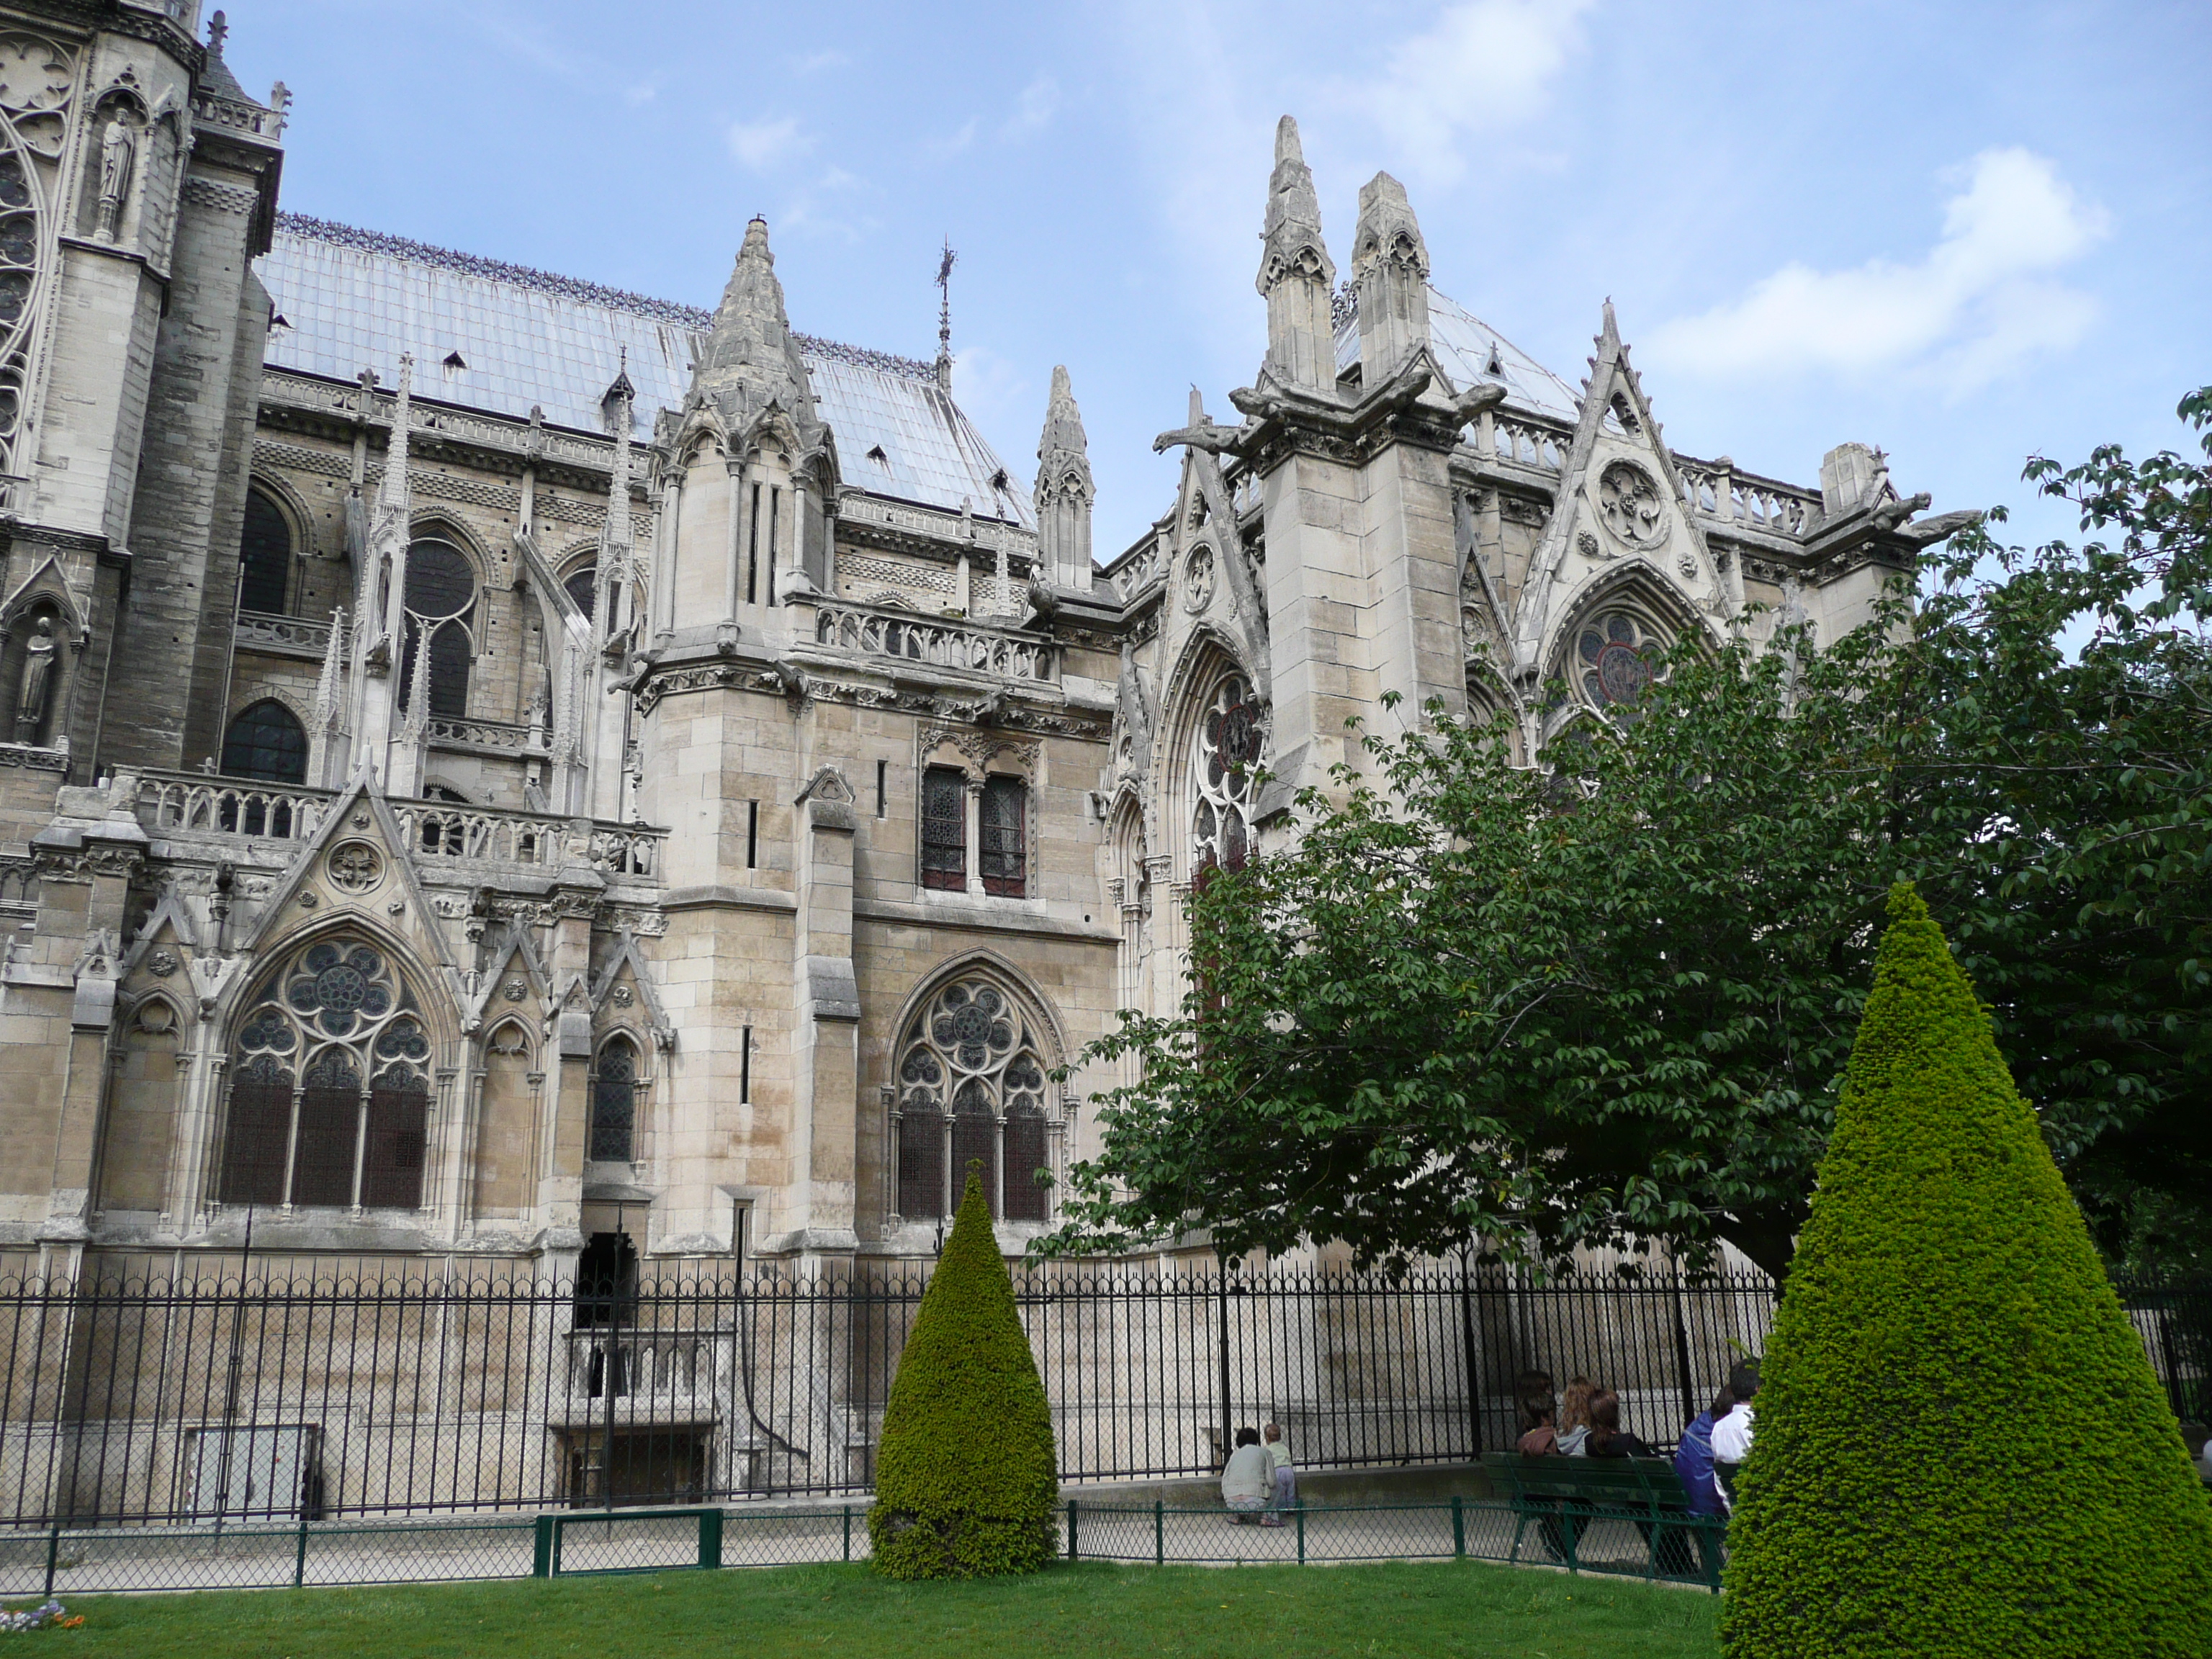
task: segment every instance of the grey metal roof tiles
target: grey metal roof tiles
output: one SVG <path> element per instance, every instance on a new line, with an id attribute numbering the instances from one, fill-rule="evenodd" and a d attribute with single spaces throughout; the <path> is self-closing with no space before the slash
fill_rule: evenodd
<path id="1" fill-rule="evenodd" d="M 587 431 L 602 431 L 601 400 L 624 364 L 636 391 L 634 436 L 649 438 L 657 410 L 681 405 L 711 311 L 296 215 L 283 214 L 258 269 L 280 322 L 270 332 L 266 360 L 274 367 L 348 382 L 368 367 L 391 385 L 402 351 L 414 352 L 417 395 L 520 419 L 540 406 L 548 423 Z M 921 361 L 796 334 L 821 416 L 834 429 L 844 480 L 872 493 L 957 512 L 966 501 L 977 515 L 1036 526 L 1030 495 Z"/>
<path id="2" fill-rule="evenodd" d="M 1455 301 L 1430 287 L 1431 345 L 1440 366 L 1459 391 L 1481 381 L 1504 383 L 1509 403 L 1572 422 L 1579 418 L 1580 397 L 1569 383 L 1533 359 Z M 1348 284 L 1334 297 L 1334 341 L 1339 373 L 1347 371 L 1359 361 L 1357 291 Z"/>

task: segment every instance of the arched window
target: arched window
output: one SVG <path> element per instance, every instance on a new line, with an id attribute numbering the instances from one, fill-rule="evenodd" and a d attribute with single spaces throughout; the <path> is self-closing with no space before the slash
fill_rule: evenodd
<path id="1" fill-rule="evenodd" d="M 248 488 L 241 541 L 238 605 L 240 611 L 284 614 L 287 609 L 293 556 L 292 537 L 289 522 L 273 501 L 258 489 Z"/>
<path id="2" fill-rule="evenodd" d="M 1613 611 L 1593 617 L 1577 630 L 1571 668 L 1572 679 L 1591 707 L 1620 714 L 1632 710 L 1661 672 L 1665 642 L 1639 618 L 1626 611 Z"/>
<path id="3" fill-rule="evenodd" d="M 429 1097 L 429 1041 L 418 1006 L 380 945 L 343 939 L 319 941 L 294 953 L 258 987 L 234 1043 L 219 1193 L 223 1202 L 416 1209 L 422 1205 Z"/>
<path id="4" fill-rule="evenodd" d="M 1249 815 L 1253 776 L 1258 768 L 1262 740 L 1259 708 L 1243 676 L 1232 672 L 1222 678 L 1206 704 L 1194 737 L 1192 830 L 1194 872 L 1215 866 L 1235 867 L 1245 862 L 1251 848 Z"/>
<path id="5" fill-rule="evenodd" d="M 951 1214 L 964 1188 L 969 1161 L 981 1160 L 986 1199 L 995 1218 L 1041 1221 L 1049 1218 L 1049 1194 L 1036 1178 L 1050 1164 L 1042 1042 L 1016 1000 L 988 980 L 975 976 L 953 981 L 932 996 L 906 1031 L 897 1071 L 898 1212 L 906 1219 L 931 1219 Z"/>
<path id="6" fill-rule="evenodd" d="M 458 548 L 439 539 L 413 542 L 408 551 L 404 599 L 406 614 L 406 635 L 399 688 L 400 707 L 409 708 L 413 694 L 417 653 L 427 636 L 429 653 L 429 714 L 453 718 L 466 717 L 471 668 L 475 653 L 473 628 L 476 583 L 473 566 Z"/>
<path id="7" fill-rule="evenodd" d="M 220 768 L 225 775 L 276 783 L 302 784 L 306 781 L 309 744 L 301 723 L 283 702 L 272 698 L 252 704 L 234 718 L 227 729 Z"/>
<path id="8" fill-rule="evenodd" d="M 596 1161 L 630 1162 L 635 1156 L 635 1121 L 638 1079 L 636 1050 L 627 1038 L 617 1036 L 608 1041 L 599 1050 L 592 1094 L 588 1157 Z"/>
<path id="9" fill-rule="evenodd" d="M 586 618 L 593 617 L 595 604 L 596 566 L 586 565 L 568 576 L 562 584 L 565 592 Z"/>

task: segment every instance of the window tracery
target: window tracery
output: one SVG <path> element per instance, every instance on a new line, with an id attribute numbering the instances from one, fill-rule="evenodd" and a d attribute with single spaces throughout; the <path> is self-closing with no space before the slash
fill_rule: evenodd
<path id="1" fill-rule="evenodd" d="M 21 475 L 29 470 L 18 453 L 30 390 L 32 343 L 45 289 L 52 278 L 53 234 L 52 198 L 75 83 L 75 67 L 70 52 L 34 36 L 11 34 L 0 39 L 0 475 Z"/>
<path id="2" fill-rule="evenodd" d="M 1249 799 L 1263 744 L 1259 706 L 1244 676 L 1232 672 L 1223 677 L 1208 699 L 1194 738 L 1192 832 L 1194 870 L 1243 865 L 1250 853 Z"/>
<path id="3" fill-rule="evenodd" d="M 611 1038 L 599 1050 L 592 1086 L 588 1156 L 595 1161 L 632 1162 L 635 1155 L 635 1118 L 639 1085 L 636 1049 L 625 1036 Z"/>
<path id="4" fill-rule="evenodd" d="M 414 541 L 408 550 L 403 602 L 406 616 L 406 634 L 399 688 L 401 708 L 407 708 L 413 694 L 416 655 L 427 640 L 429 654 L 429 714 L 452 718 L 466 718 L 471 667 L 475 655 L 474 618 L 477 587 L 474 568 L 461 550 L 447 542 L 434 539 Z"/>
<path id="5" fill-rule="evenodd" d="M 1049 1194 L 1036 1176 L 1050 1166 L 1042 1043 L 1016 1000 L 989 980 L 979 976 L 958 979 L 936 992 L 909 1024 L 902 1045 L 897 1073 L 898 1213 L 911 1220 L 948 1216 L 957 1206 L 971 1158 L 981 1161 L 985 1196 L 994 1218 L 1038 1222 L 1048 1218 Z"/>
<path id="6" fill-rule="evenodd" d="M 1577 629 L 1572 664 L 1574 681 L 1589 703 L 1598 709 L 1619 712 L 1632 711 L 1660 674 L 1665 641 L 1638 617 L 1624 611 L 1612 611 L 1594 617 Z"/>
<path id="7" fill-rule="evenodd" d="M 222 1202 L 410 1208 L 421 1206 L 428 1127 L 430 1044 L 419 1006 L 381 947 L 354 939 L 318 941 L 296 952 L 260 985 L 235 1038 L 220 1192 Z"/>

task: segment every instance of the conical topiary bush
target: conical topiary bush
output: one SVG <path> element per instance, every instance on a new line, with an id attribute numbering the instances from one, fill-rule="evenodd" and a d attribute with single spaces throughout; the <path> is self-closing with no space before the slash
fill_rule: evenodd
<path id="1" fill-rule="evenodd" d="M 1018 1317 L 1010 1275 L 998 1250 L 978 1175 L 970 1170 L 958 1214 L 902 1352 L 887 1403 L 877 1465 L 877 1496 L 868 1520 L 878 1570 L 897 1578 L 966 1577 L 1036 1571 L 1055 1550 L 1056 1454 L 1050 1412 L 1031 1351 Z"/>
<path id="2" fill-rule="evenodd" d="M 1814 1199 L 1766 1352 L 1754 1439 L 1730 1528 L 1723 1644 L 1730 1659 L 2004 1656 L 2201 1656 L 2212 1653 L 2212 1516 L 2166 1400 L 2027 1108 L 1996 1048 L 1988 1018 L 1917 893 L 1899 884 Z"/>

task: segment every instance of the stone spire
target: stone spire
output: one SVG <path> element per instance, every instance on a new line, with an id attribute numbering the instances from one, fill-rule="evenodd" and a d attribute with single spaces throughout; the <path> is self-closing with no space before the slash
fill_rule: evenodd
<path id="1" fill-rule="evenodd" d="M 1047 413 L 1040 443 L 1035 498 L 1038 516 L 1038 568 L 1054 586 L 1087 594 L 1091 585 L 1091 510 L 1096 491 L 1087 458 L 1087 439 L 1066 367 L 1054 367 Z"/>
<path id="2" fill-rule="evenodd" d="M 1296 120 L 1285 113 L 1279 124 L 1263 234 L 1265 246 L 1256 285 L 1268 306 L 1268 345 L 1264 372 L 1282 386 L 1324 396 L 1333 394 L 1336 382 L 1330 300 L 1337 273 L 1326 247 L 1311 173 L 1304 161 Z"/>
<path id="3" fill-rule="evenodd" d="M 1352 264 L 1358 303 L 1363 388 L 1373 392 L 1430 342 L 1427 280 L 1431 267 L 1424 240 L 1401 183 L 1386 173 L 1379 173 L 1361 189 Z"/>
<path id="4" fill-rule="evenodd" d="M 414 360 L 411 354 L 403 354 L 399 360 L 399 370 L 390 435 L 378 504 L 380 512 L 396 512 L 404 522 L 408 514 L 410 502 L 408 471 L 410 434 L 411 417 L 411 381 Z"/>
<path id="5" fill-rule="evenodd" d="M 607 392 L 602 405 L 614 440 L 604 547 L 609 555 L 627 554 L 633 542 L 629 507 L 635 389 L 626 373 L 626 347 L 623 348 L 623 368 Z M 606 572 L 603 564 L 603 584 Z"/>
<path id="6" fill-rule="evenodd" d="M 818 425 L 804 366 L 788 326 L 783 290 L 775 273 L 765 220 L 757 217 L 750 221 L 693 379 L 690 400 L 715 404 L 732 434 L 743 433 L 772 402 L 779 405 L 805 434 Z"/>

